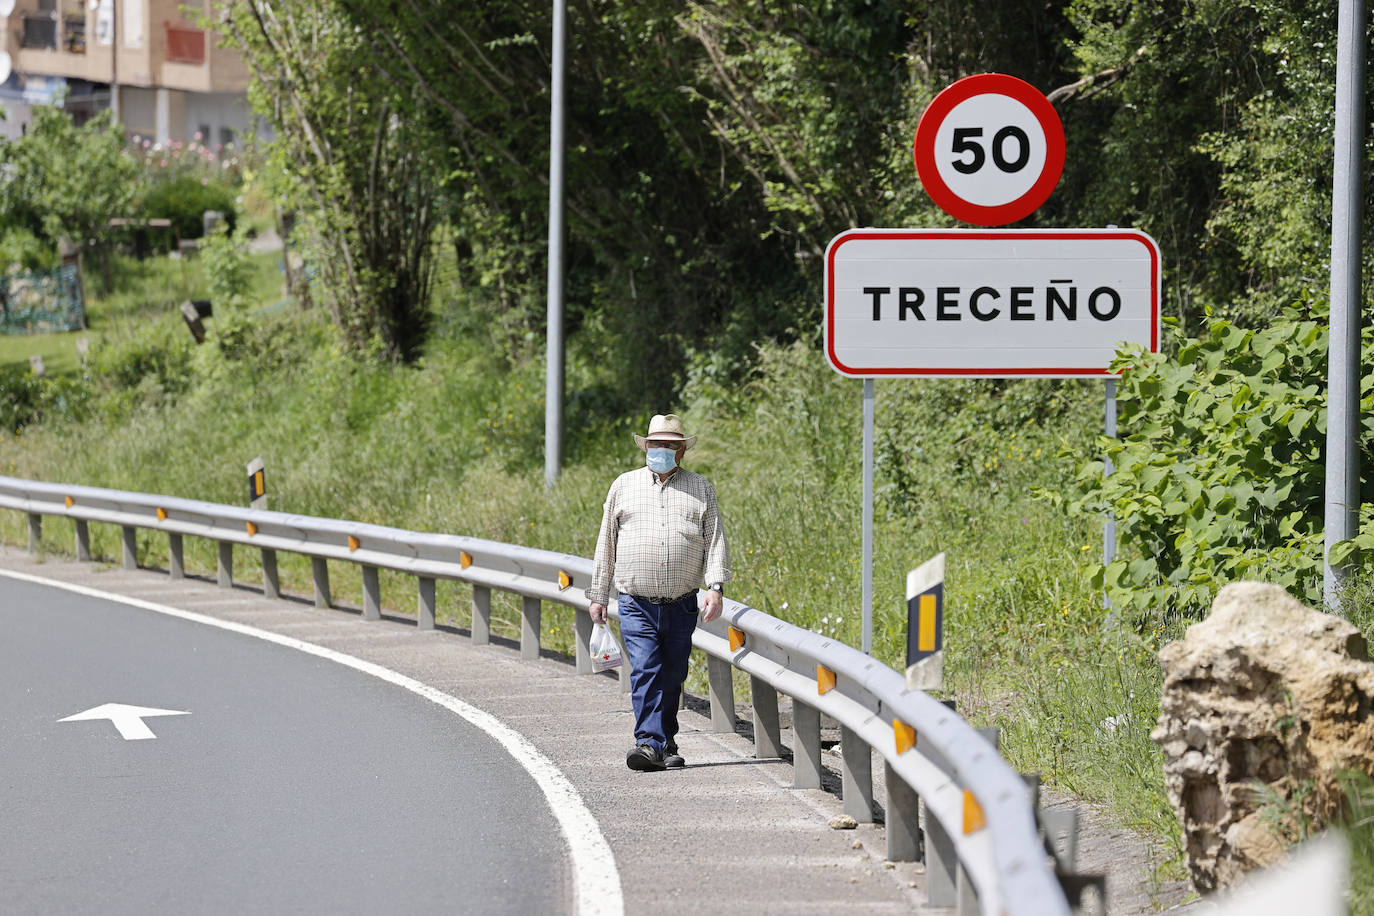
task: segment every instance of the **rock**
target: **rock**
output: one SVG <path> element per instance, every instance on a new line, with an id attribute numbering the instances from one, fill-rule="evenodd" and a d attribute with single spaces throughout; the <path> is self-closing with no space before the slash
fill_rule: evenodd
<path id="1" fill-rule="evenodd" d="M 1351 769 L 1374 774 L 1374 672 L 1362 634 L 1344 619 L 1308 609 L 1277 586 L 1238 582 L 1221 589 L 1206 620 L 1190 627 L 1184 639 L 1168 645 L 1159 653 L 1165 674 L 1160 718 L 1151 738 L 1163 748 L 1166 790 L 1182 826 L 1190 876 L 1195 887 L 1204 892 L 1229 885 L 1247 870 L 1275 862 L 1297 836 L 1298 816 L 1309 821 L 1308 830 L 1319 829 L 1341 811 L 1344 801 L 1337 774 Z"/>
<path id="2" fill-rule="evenodd" d="M 828 824 L 831 829 L 842 830 L 856 829 L 858 825 L 857 821 L 853 817 L 846 814 L 841 814 L 833 817 L 829 820 Z"/>
<path id="3" fill-rule="evenodd" d="M 863 844 L 861 840 L 855 839 L 851 844 L 851 849 L 863 849 Z"/>

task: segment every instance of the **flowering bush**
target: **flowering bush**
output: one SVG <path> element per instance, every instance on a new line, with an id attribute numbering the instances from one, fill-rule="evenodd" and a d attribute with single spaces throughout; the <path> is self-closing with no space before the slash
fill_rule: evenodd
<path id="1" fill-rule="evenodd" d="M 170 218 L 180 239 L 198 238 L 203 235 L 203 211 L 216 210 L 224 213 L 231 229 L 235 221 L 237 188 L 242 184 L 241 157 L 233 148 L 211 148 L 201 143 L 199 132 L 190 142 L 172 141 L 166 144 L 158 144 L 135 135 L 129 139 L 131 152 L 142 165 L 141 186 L 136 209 L 141 218 Z"/>

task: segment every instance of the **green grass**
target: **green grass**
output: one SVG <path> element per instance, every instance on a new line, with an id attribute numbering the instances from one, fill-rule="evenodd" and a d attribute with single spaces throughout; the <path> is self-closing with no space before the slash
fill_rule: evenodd
<path id="1" fill-rule="evenodd" d="M 77 340 L 90 335 L 83 331 L 27 335 L 0 335 L 0 368 L 11 363 L 27 368 L 31 355 L 42 356 L 45 372 L 59 374 L 76 372 L 80 367 L 80 357 L 77 347 Z"/>

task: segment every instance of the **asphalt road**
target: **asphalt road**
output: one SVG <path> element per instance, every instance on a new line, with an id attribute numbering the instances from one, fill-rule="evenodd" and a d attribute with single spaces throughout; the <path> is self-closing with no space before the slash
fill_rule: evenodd
<path id="1" fill-rule="evenodd" d="M 287 912 L 569 912 L 573 904 L 568 859 L 555 818 L 534 781 L 492 737 L 460 717 L 406 690 L 321 658 L 190 621 L 25 582 L 4 578 L 0 584 L 0 908 L 8 913 Z M 58 721 L 110 702 L 190 713 L 144 719 L 156 739 L 126 740 L 110 720 Z"/>

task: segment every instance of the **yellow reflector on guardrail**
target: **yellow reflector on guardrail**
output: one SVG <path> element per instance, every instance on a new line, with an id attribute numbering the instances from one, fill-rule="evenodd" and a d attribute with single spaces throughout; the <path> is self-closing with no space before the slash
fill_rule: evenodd
<path id="1" fill-rule="evenodd" d="M 74 504 L 74 499 L 68 495 L 65 498 L 65 506 L 70 509 Z"/>
<path id="2" fill-rule="evenodd" d="M 245 524 L 248 535 L 253 536 L 257 533 L 258 527 L 251 521 L 246 521 Z"/>
<path id="3" fill-rule="evenodd" d="M 460 568 L 465 569 L 473 563 L 473 556 L 464 551 L 460 553 Z"/>
<path id="4" fill-rule="evenodd" d="M 560 570 L 558 572 L 558 579 L 560 591 L 565 590 L 572 585 L 572 579 L 567 572 Z"/>
<path id="5" fill-rule="evenodd" d="M 901 754 L 913 748 L 916 744 L 916 734 L 914 728 L 895 718 L 893 724 L 896 752 Z"/>
<path id="6" fill-rule="evenodd" d="M 356 551 L 359 548 L 360 544 L 359 540 L 353 535 L 348 535 L 348 545 L 350 552 Z"/>
<path id="7" fill-rule="evenodd" d="M 835 687 L 836 683 L 836 677 L 835 672 L 823 666 L 818 664 L 817 669 L 818 695 L 823 695 Z"/>
<path id="8" fill-rule="evenodd" d="M 732 626 L 728 628 L 728 632 L 730 651 L 736 651 L 745 644 L 745 634 L 740 630 Z"/>
<path id="9" fill-rule="evenodd" d="M 965 789 L 963 793 L 963 832 L 967 835 L 982 829 L 986 826 L 986 822 L 983 810 L 971 791 Z"/>
<path id="10" fill-rule="evenodd" d="M 156 513 L 158 521 L 163 521 L 167 518 L 167 514 L 164 508 L 159 507 L 156 509 Z"/>

